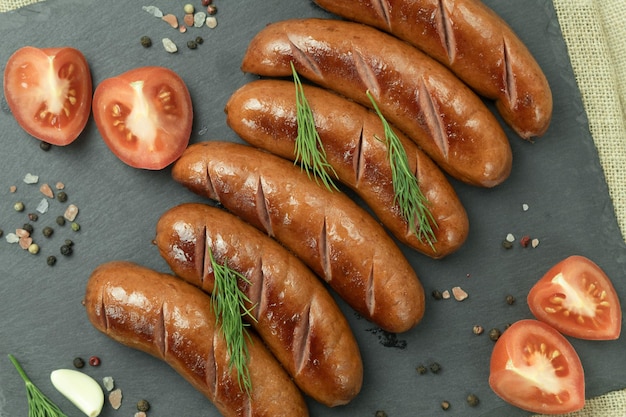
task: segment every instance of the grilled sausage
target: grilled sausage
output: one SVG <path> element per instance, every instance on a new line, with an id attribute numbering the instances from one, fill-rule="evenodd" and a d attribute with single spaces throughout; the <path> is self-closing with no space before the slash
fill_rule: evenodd
<path id="1" fill-rule="evenodd" d="M 288 76 L 292 74 L 291 62 L 297 72 L 311 81 L 333 90 L 366 106 L 373 106 L 365 92 L 370 92 L 386 119 L 412 139 L 444 170 L 457 179 L 477 186 L 492 187 L 502 183 L 510 174 L 512 163 L 512 153 L 509 141 L 497 120 L 478 96 L 444 66 L 405 42 L 367 25 L 330 19 L 292 19 L 268 25 L 252 39 L 244 56 L 241 67 L 243 71 L 264 76 Z"/>
<path id="2" fill-rule="evenodd" d="M 177 278 L 129 262 L 113 261 L 101 265 L 93 271 L 87 284 L 84 302 L 89 320 L 96 329 L 124 345 L 143 351 L 163 360 L 208 398 L 225 417 L 245 417 L 308 416 L 307 408 L 302 395 L 287 374 L 258 337 L 250 333 L 248 366 L 252 388 L 249 395 L 241 388 L 235 370 L 229 366 L 229 358 L 224 338 L 216 326 L 216 320 L 210 298 L 199 289 Z"/>
<path id="3" fill-rule="evenodd" d="M 550 124 L 553 103 L 550 86 L 542 70 L 528 49 L 505 21 L 481 1 L 477 0 L 313 0 L 319 5 L 329 11 L 345 18 L 373 26 L 390 33 L 420 49 L 446 66 L 478 93 L 495 101 L 496 107 L 505 121 L 525 140 L 544 134 Z"/>
<path id="4" fill-rule="evenodd" d="M 250 301 L 246 307 L 256 320 L 247 320 L 303 391 L 317 401 L 330 407 L 346 404 L 358 394 L 362 385 L 363 369 L 359 348 L 345 317 L 321 281 L 297 258 L 274 240 L 225 210 L 198 203 L 186 203 L 172 208 L 162 215 L 157 224 L 155 242 L 161 254 L 176 275 L 209 293 L 213 291 L 215 279 L 210 256 L 220 265 L 227 265 L 247 278 L 250 284 L 239 279 L 239 287 Z"/>
<path id="5" fill-rule="evenodd" d="M 393 241 L 376 221 L 345 194 L 320 187 L 291 162 L 267 152 L 236 143 L 212 141 L 192 144 L 174 165 L 172 171 L 173 178 L 194 192 L 217 201 L 234 214 L 275 238 L 294 253 L 333 288 L 345 301 L 364 317 L 390 332 L 401 332 L 410 329 L 420 321 L 424 313 L 424 295 L 423 288 L 411 266 Z"/>
<path id="6" fill-rule="evenodd" d="M 316 128 L 329 161 L 341 181 L 359 194 L 381 221 L 401 242 L 433 258 L 441 258 L 455 251 L 464 243 L 470 228 L 466 212 L 450 183 L 432 160 L 400 132 L 395 131 L 407 154 L 410 170 L 415 173 L 421 190 L 428 201 L 428 207 L 435 221 L 432 226 L 435 238 L 432 247 L 428 242 L 411 231 L 396 201 L 384 130 L 379 117 L 362 106 L 326 90 L 305 85 L 305 96 L 314 114 Z M 288 159 L 295 159 L 295 141 L 298 133 L 296 101 L 293 83 L 279 80 L 262 80 L 249 83 L 233 93 L 226 106 L 227 123 L 243 139 L 254 146 L 262 148 Z"/>

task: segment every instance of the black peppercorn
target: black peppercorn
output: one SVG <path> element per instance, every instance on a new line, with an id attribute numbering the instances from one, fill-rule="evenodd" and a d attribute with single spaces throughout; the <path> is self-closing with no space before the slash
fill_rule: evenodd
<path id="1" fill-rule="evenodd" d="M 148 401 L 144 399 L 141 400 L 137 402 L 137 410 L 140 411 L 145 412 L 149 410 L 150 409 L 150 405 Z"/>
<path id="2" fill-rule="evenodd" d="M 39 145 L 41 150 L 45 151 L 49 151 L 51 149 L 52 145 L 50 143 L 43 141 L 41 141 Z"/>
<path id="3" fill-rule="evenodd" d="M 515 297 L 511 295 L 507 295 L 505 299 L 507 304 L 511 305 L 515 303 Z"/>
<path id="4" fill-rule="evenodd" d="M 22 229 L 26 231 L 30 234 L 32 234 L 34 230 L 33 226 L 31 224 L 27 223 L 23 225 Z"/>
<path id="5" fill-rule="evenodd" d="M 29 213 L 28 216 L 29 220 L 34 222 L 38 220 L 38 215 L 35 213 Z"/>
<path id="6" fill-rule="evenodd" d="M 433 290 L 432 293 L 433 298 L 437 300 L 441 300 L 443 298 L 442 293 L 438 290 Z"/>
<path id="7" fill-rule="evenodd" d="M 51 255 L 47 257 L 47 265 L 50 266 L 54 266 L 56 263 L 57 259 L 56 257 Z"/>
<path id="8" fill-rule="evenodd" d="M 474 394 L 469 394 L 466 399 L 467 403 L 471 406 L 474 407 L 478 405 L 479 401 L 478 397 Z"/>
<path id="9" fill-rule="evenodd" d="M 147 48 L 151 47 L 152 43 L 151 38 L 147 36 L 142 36 L 140 40 L 141 45 L 146 48 Z"/>
<path id="10" fill-rule="evenodd" d="M 197 47 L 197 43 L 193 40 L 191 40 L 187 42 L 187 47 L 190 49 L 196 49 Z"/>
<path id="11" fill-rule="evenodd" d="M 56 223 L 60 226 L 66 225 L 65 224 L 65 218 L 62 216 L 58 216 L 56 219 Z"/>
<path id="12" fill-rule="evenodd" d="M 441 367 L 439 363 L 435 362 L 434 362 L 429 365 L 429 368 L 431 372 L 436 374 L 440 372 L 441 371 Z"/>
<path id="13" fill-rule="evenodd" d="M 53 235 L 54 229 L 51 227 L 47 226 L 43 228 L 42 232 L 45 237 L 49 237 Z"/>
<path id="14" fill-rule="evenodd" d="M 207 14 L 212 16 L 216 14 L 217 12 L 217 8 L 216 6 L 211 4 L 207 8 Z"/>
<path id="15" fill-rule="evenodd" d="M 70 239 L 66 239 L 64 242 L 65 245 L 72 247 L 74 244 L 74 242 Z"/>
<path id="16" fill-rule="evenodd" d="M 68 256 L 72 254 L 72 247 L 66 244 L 63 244 L 60 249 L 60 253 L 65 256 Z"/>
<path id="17" fill-rule="evenodd" d="M 511 249 L 513 247 L 513 243 L 506 240 L 504 240 L 502 244 L 503 248 L 506 249 Z"/>
<path id="18" fill-rule="evenodd" d="M 201 36 L 197 36 L 199 37 L 196 37 L 195 41 L 199 46 L 199 44 L 203 44 L 204 41 L 202 37 Z"/>
<path id="19" fill-rule="evenodd" d="M 500 330 L 496 328 L 492 328 L 489 332 L 489 338 L 493 341 L 497 341 L 501 335 L 501 331 Z"/>
<path id="20" fill-rule="evenodd" d="M 62 202 L 66 202 L 68 198 L 67 194 L 63 191 L 59 191 L 61 192 L 57 193 L 57 197 L 58 201 Z"/>
<path id="21" fill-rule="evenodd" d="M 73 361 L 74 368 L 75 367 L 79 369 L 84 367 L 85 366 L 85 362 L 82 358 L 78 357 L 76 357 Z"/>

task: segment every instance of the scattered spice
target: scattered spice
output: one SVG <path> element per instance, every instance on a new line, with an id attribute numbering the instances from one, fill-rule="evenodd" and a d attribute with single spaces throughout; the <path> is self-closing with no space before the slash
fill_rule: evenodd
<path id="1" fill-rule="evenodd" d="M 417 374 L 418 373 L 420 375 L 426 374 L 427 372 L 427 367 L 422 364 L 421 364 L 416 367 Z"/>
<path id="2" fill-rule="evenodd" d="M 41 141 L 39 145 L 41 150 L 46 151 L 46 152 L 50 150 L 52 146 L 50 143 L 43 141 Z"/>
<path id="3" fill-rule="evenodd" d="M 92 366 L 99 366 L 101 363 L 101 361 L 99 357 L 97 356 L 91 356 L 89 359 L 89 364 Z"/>
<path id="4" fill-rule="evenodd" d="M 381 344 L 386 347 L 391 347 L 399 349 L 404 349 L 408 346 L 406 340 L 398 339 L 395 333 L 388 332 L 382 329 L 378 328 L 368 329 L 372 333 L 377 335 L 380 343 Z"/>
<path id="5" fill-rule="evenodd" d="M 71 228 L 74 232 L 78 232 L 80 229 L 80 224 L 76 222 L 72 222 L 71 227 Z"/>
<path id="6" fill-rule="evenodd" d="M 508 250 L 509 249 L 513 248 L 513 243 L 510 242 L 506 240 L 504 240 L 502 244 L 503 248 Z"/>
<path id="7" fill-rule="evenodd" d="M 448 410 L 450 408 L 451 404 L 447 401 L 445 401 L 445 400 L 441 402 L 441 408 L 444 410 Z"/>
<path id="8" fill-rule="evenodd" d="M 139 411 L 134 414 L 134 417 L 147 417 L 147 414 L 146 413 L 142 411 Z"/>
<path id="9" fill-rule="evenodd" d="M 514 296 L 512 295 L 507 295 L 505 298 L 505 300 L 508 305 L 512 305 L 514 304 L 516 300 Z"/>
<path id="10" fill-rule="evenodd" d="M 65 188 L 65 184 L 61 182 L 57 182 L 55 185 L 55 188 L 58 190 L 63 190 Z"/>
<path id="11" fill-rule="evenodd" d="M 73 361 L 73 366 L 78 369 L 84 368 L 85 364 L 84 360 L 80 357 L 76 357 Z"/>
<path id="12" fill-rule="evenodd" d="M 500 330 L 496 328 L 492 328 L 489 332 L 489 338 L 494 342 L 498 340 L 501 335 L 501 331 Z"/>
<path id="13" fill-rule="evenodd" d="M 47 265 L 50 266 L 54 266 L 56 264 L 57 258 L 55 256 L 51 255 L 47 257 Z"/>
<path id="14" fill-rule="evenodd" d="M 140 411 L 146 412 L 147 411 L 150 409 L 150 405 L 148 401 L 144 399 L 141 400 L 137 402 L 137 410 Z"/>
<path id="15" fill-rule="evenodd" d="M 480 335 L 484 332 L 484 328 L 482 326 L 478 325 L 474 325 L 472 330 L 475 335 Z"/>
<path id="16" fill-rule="evenodd" d="M 207 13 L 211 16 L 215 16 L 213 15 L 217 14 L 217 7 L 213 4 L 209 4 L 207 7 Z"/>
<path id="17" fill-rule="evenodd" d="M 521 246 L 525 248 L 528 247 L 531 241 L 531 239 L 528 235 L 521 237 L 520 242 Z"/>
<path id="18" fill-rule="evenodd" d="M 212 0 L 201 0 L 201 5 L 205 7 L 210 6 L 208 5 L 212 4 Z"/>
<path id="19" fill-rule="evenodd" d="M 16 234 L 21 237 L 27 237 L 31 234 L 33 233 L 34 229 L 32 225 L 28 223 L 25 223 L 21 229 L 16 229 Z"/>
<path id="20" fill-rule="evenodd" d="M 38 220 L 38 215 L 35 213 L 29 213 L 27 217 L 28 217 L 30 221 L 34 221 L 33 222 Z"/>
<path id="21" fill-rule="evenodd" d="M 152 46 L 152 41 L 150 37 L 146 36 L 143 36 L 140 38 L 140 42 L 141 44 L 144 48 L 148 48 Z"/>
<path id="22" fill-rule="evenodd" d="M 25 206 L 23 202 L 16 202 L 13 207 L 15 211 L 20 212 L 24 211 L 25 207 Z"/>
<path id="23" fill-rule="evenodd" d="M 15 193 L 17 191 L 17 187 L 14 185 L 10 186 L 9 189 L 10 193 Z"/>
<path id="24" fill-rule="evenodd" d="M 475 407 L 479 404 L 479 400 L 477 396 L 474 394 L 469 394 L 466 399 L 467 402 L 469 406 L 474 407 Z"/>
<path id="25" fill-rule="evenodd" d="M 433 290 L 432 293 L 433 298 L 437 300 L 441 300 L 443 298 L 442 295 L 441 291 L 437 290 Z"/>
<path id="26" fill-rule="evenodd" d="M 429 366 L 430 371 L 435 374 L 438 374 L 441 370 L 442 369 L 440 364 L 436 362 L 432 362 Z"/>

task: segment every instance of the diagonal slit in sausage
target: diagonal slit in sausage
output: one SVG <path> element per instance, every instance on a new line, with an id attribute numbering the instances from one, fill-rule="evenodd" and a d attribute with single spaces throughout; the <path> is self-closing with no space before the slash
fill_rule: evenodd
<path id="1" fill-rule="evenodd" d="M 200 281 L 199 272 L 194 266 L 193 256 L 177 256 L 181 252 L 193 254 L 198 252 L 193 247 L 207 234 L 205 251 L 211 251 L 217 263 L 224 264 L 245 276 L 248 283 L 241 279 L 237 284 L 250 301 L 246 306 L 257 320 L 247 320 L 301 389 L 312 398 L 328 406 L 344 405 L 354 398 L 361 389 L 363 370 L 359 348 L 345 317 L 323 283 L 297 258 L 272 238 L 223 209 L 196 203 L 186 203 L 172 208 L 162 215 L 157 224 L 155 241 L 160 253 L 175 274 L 195 286 Z M 204 279 L 203 291 L 211 294 L 215 278 L 209 270 Z"/>

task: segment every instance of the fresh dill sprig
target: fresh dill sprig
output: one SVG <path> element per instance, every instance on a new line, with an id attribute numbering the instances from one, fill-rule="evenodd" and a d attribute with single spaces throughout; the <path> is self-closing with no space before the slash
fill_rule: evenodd
<path id="1" fill-rule="evenodd" d="M 410 169 L 406 152 L 398 137 L 384 117 L 369 90 L 365 92 L 383 125 L 385 134 L 385 141 L 388 151 L 388 158 L 392 172 L 392 181 L 395 195 L 394 200 L 400 208 L 403 217 L 407 220 L 410 232 L 414 234 L 421 240 L 426 242 L 434 251 L 434 243 L 436 239 L 433 227 L 437 227 L 436 222 L 428 206 L 428 201 L 420 189 L 418 180 Z"/>
<path id="2" fill-rule="evenodd" d="M 295 163 L 300 163 L 301 169 L 305 170 L 310 179 L 312 174 L 318 185 L 320 179 L 325 186 L 329 191 L 338 190 L 331 177 L 331 172 L 336 179 L 337 174 L 333 167 L 328 163 L 326 154 L 320 137 L 315 125 L 315 119 L 309 104 L 305 96 L 303 87 L 292 61 L 291 66 L 296 92 L 296 102 L 297 134 L 295 146 Z"/>
<path id="3" fill-rule="evenodd" d="M 236 369 L 239 385 L 249 396 L 252 388 L 248 366 L 249 354 L 246 339 L 250 340 L 247 330 L 248 324 L 242 319 L 246 316 L 256 321 L 251 311 L 255 307 L 247 308 L 245 303 L 250 303 L 249 298 L 238 288 L 238 279 L 250 284 L 249 280 L 242 274 L 230 268 L 226 259 L 223 265 L 217 263 L 210 248 L 209 255 L 214 275 L 214 286 L 211 297 L 218 324 L 225 339 L 229 357 L 229 366 Z"/>
<path id="4" fill-rule="evenodd" d="M 26 387 L 28 403 L 28 417 L 67 417 L 55 403 L 54 403 L 45 395 L 42 392 L 29 378 L 17 360 L 13 355 L 9 354 L 8 356 L 24 382 Z"/>

